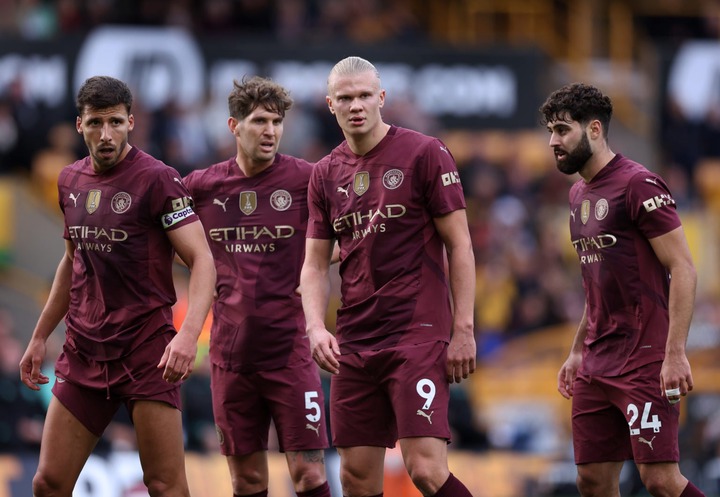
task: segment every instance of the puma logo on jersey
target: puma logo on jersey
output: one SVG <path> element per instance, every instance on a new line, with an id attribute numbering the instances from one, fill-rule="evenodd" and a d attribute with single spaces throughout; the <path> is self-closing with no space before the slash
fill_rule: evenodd
<path id="1" fill-rule="evenodd" d="M 416 414 L 424 417 L 428 420 L 431 425 L 432 423 L 431 415 L 432 416 L 434 412 L 435 411 L 430 411 L 430 413 L 429 414 L 425 412 L 422 410 L 417 410 Z"/>
<path id="2" fill-rule="evenodd" d="M 224 212 L 226 212 L 226 204 L 229 199 L 229 197 L 224 200 L 226 201 L 220 201 L 219 199 L 215 198 L 213 200 L 213 205 L 218 205 L 222 207 Z"/>
<path id="3" fill-rule="evenodd" d="M 645 181 L 649 183 L 653 184 L 657 186 L 657 179 L 655 178 L 645 178 Z"/>
<path id="4" fill-rule="evenodd" d="M 572 209 L 570 212 L 570 215 L 574 223 L 575 219 L 575 215 L 576 209 Z"/>
<path id="5" fill-rule="evenodd" d="M 336 191 L 338 192 L 336 193 L 344 193 L 348 199 L 349 195 L 349 189 L 350 185 L 349 185 L 346 187 L 338 186 Z"/>
<path id="6" fill-rule="evenodd" d="M 319 425 L 317 426 L 315 426 L 309 423 L 307 423 L 305 428 L 311 430 L 315 432 L 318 437 L 319 437 Z"/>
<path id="7" fill-rule="evenodd" d="M 74 205 L 75 208 L 76 206 L 78 198 L 79 200 L 80 194 L 78 193 L 77 195 L 73 193 L 69 193 L 69 198 L 73 201 Z"/>
<path id="8" fill-rule="evenodd" d="M 181 180 L 176 177 L 173 177 L 173 180 L 177 182 L 182 185 L 183 184 Z"/>
<path id="9" fill-rule="evenodd" d="M 447 147 L 443 146 L 440 146 L 440 150 L 441 150 L 448 154 L 449 155 L 450 153 Z"/>
<path id="10" fill-rule="evenodd" d="M 652 439 L 648 440 L 643 437 L 639 437 L 638 440 L 639 442 L 647 444 L 650 448 L 652 450 L 654 450 L 653 447 L 652 443 L 656 436 L 653 436 Z"/>

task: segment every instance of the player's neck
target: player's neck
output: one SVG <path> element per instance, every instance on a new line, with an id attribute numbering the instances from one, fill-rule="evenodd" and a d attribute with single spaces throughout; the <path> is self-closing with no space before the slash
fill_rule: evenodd
<path id="1" fill-rule="evenodd" d="M 268 168 L 274 163 L 275 157 L 274 155 L 272 160 L 264 161 L 252 161 L 238 155 L 235 159 L 235 162 L 246 177 L 251 177 L 255 176 L 259 174 Z"/>
<path id="2" fill-rule="evenodd" d="M 359 156 L 363 156 L 369 152 L 377 146 L 387 134 L 391 126 L 381 121 L 380 123 L 368 132 L 363 134 L 345 134 L 348 145 L 352 152 Z"/>
<path id="3" fill-rule="evenodd" d="M 616 155 L 609 147 L 606 147 L 601 150 L 593 154 L 593 155 L 579 172 L 580 175 L 587 184 L 597 175 L 599 171 L 603 169 Z"/>

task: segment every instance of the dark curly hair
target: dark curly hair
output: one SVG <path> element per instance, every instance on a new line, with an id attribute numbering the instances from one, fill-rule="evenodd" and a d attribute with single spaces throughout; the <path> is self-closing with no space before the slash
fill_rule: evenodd
<path id="1" fill-rule="evenodd" d="M 228 98 L 228 104 L 230 116 L 240 120 L 244 119 L 256 109 L 261 106 L 284 117 L 286 112 L 292 107 L 293 101 L 288 92 L 284 87 L 267 78 L 263 78 L 258 76 L 254 76 L 249 78 L 245 77 L 239 83 L 236 79 L 233 83 L 234 86 Z"/>
<path id="2" fill-rule="evenodd" d="M 79 89 L 76 100 L 76 107 L 80 117 L 87 108 L 96 110 L 105 109 L 119 105 L 124 105 L 129 115 L 133 101 L 132 93 L 127 84 L 120 80 L 109 76 L 94 76 L 87 79 Z"/>
<path id="3" fill-rule="evenodd" d="M 539 109 L 542 116 L 541 123 L 545 125 L 556 120 L 569 121 L 576 121 L 583 125 L 587 125 L 591 120 L 598 119 L 602 125 L 606 139 L 608 135 L 610 122 L 612 115 L 612 104 L 611 99 L 594 86 L 581 83 L 575 83 L 565 86 L 553 92 Z"/>

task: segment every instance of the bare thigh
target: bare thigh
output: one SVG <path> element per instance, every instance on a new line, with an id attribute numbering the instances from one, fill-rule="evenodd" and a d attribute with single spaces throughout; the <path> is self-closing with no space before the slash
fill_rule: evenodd
<path id="1" fill-rule="evenodd" d="M 99 439 L 92 433 L 71 413 L 63 405 L 57 398 L 53 397 L 49 406 L 44 426 L 36 479 L 41 480 L 44 484 L 60 490 L 59 495 L 70 495 L 83 467 Z"/>
<path id="2" fill-rule="evenodd" d="M 145 482 L 152 494 L 155 489 L 165 496 L 172 497 L 189 496 L 185 467 L 181 411 L 163 402 L 139 400 L 134 403 L 131 416 L 136 430 L 140 459 L 143 469 Z"/>

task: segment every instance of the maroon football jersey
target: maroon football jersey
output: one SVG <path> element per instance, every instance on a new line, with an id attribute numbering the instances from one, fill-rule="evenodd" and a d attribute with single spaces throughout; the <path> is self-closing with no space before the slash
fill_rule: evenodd
<path id="1" fill-rule="evenodd" d="M 434 218 L 466 207 L 454 159 L 441 141 L 407 129 L 392 126 L 387 134 L 375 148 L 363 156 L 354 155 L 345 141 L 315 166 L 309 189 L 309 211 L 308 238 L 337 239 L 341 252 L 340 266 L 342 303 L 337 315 L 337 334 L 342 352 L 373 349 L 404 343 L 421 343 L 433 340 L 449 340 L 452 319 L 445 270 L 443 243 L 433 223 Z"/>
<path id="2" fill-rule="evenodd" d="M 68 342 L 75 345 L 80 351 L 95 360 L 111 360 L 124 356 L 157 332 L 172 327 L 172 306 L 176 300 L 172 275 L 173 249 L 165 232 L 198 220 L 191 206 L 192 201 L 177 171 L 136 148 L 132 148 L 124 159 L 107 172 L 95 173 L 89 156 L 62 169 L 58 180 L 59 202 L 65 218 L 64 237 L 75 243 L 70 306 L 66 318 Z"/>
<path id="3" fill-rule="evenodd" d="M 618 154 L 588 183 L 581 180 L 574 184 L 570 191 L 570 228 L 571 238 L 580 260 L 587 305 L 587 330 L 582 371 L 588 374 L 612 376 L 622 374 L 645 364 L 663 359 L 668 331 L 669 316 L 668 312 L 669 274 L 659 261 L 648 240 L 672 231 L 681 225 L 674 201 L 664 180 L 644 167 Z"/>
<path id="4" fill-rule="evenodd" d="M 245 176 L 234 158 L 191 173 L 184 180 L 193 197 L 196 211 L 202 220 L 217 268 L 217 298 L 213 306 L 213 323 L 210 342 L 210 357 L 215 364 L 234 371 L 246 371 L 275 369 L 308 358 L 310 354 L 304 328 L 305 324 L 300 297 L 296 292 L 304 254 L 305 235 L 308 217 L 307 191 L 312 165 L 306 161 L 277 153 L 274 163 L 268 169 L 252 177 Z"/>

